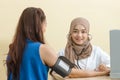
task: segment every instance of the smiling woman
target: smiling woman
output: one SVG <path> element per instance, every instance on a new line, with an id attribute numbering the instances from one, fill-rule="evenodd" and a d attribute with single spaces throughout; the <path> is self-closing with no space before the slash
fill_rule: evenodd
<path id="1" fill-rule="evenodd" d="M 69 34 L 68 39 L 68 43 L 67 41 L 65 52 L 65 56 L 73 62 L 74 62 L 74 59 L 82 59 L 87 57 L 90 56 L 92 49 L 92 48 L 89 37 L 89 27 L 90 27 L 89 23 L 85 18 L 79 17 L 74 19 L 73 19 L 71 23 L 70 30 L 68 36 Z"/>
<path id="2" fill-rule="evenodd" d="M 110 59 L 107 53 L 104 52 L 100 47 L 92 45 L 90 42 L 91 40 L 89 33 L 90 25 L 87 19 L 86 19 L 82 17 L 78 17 L 74 19 L 73 19 L 71 23 L 70 28 L 68 35 L 67 43 L 65 49 L 63 49 L 59 52 L 59 56 L 64 56 L 68 59 L 73 63 L 75 64 L 77 69 L 74 73 L 75 74 L 72 74 L 68 77 L 90 77 L 99 76 L 108 75 L 110 70 L 109 68 L 110 66 Z M 105 72 L 107 73 L 100 73 L 102 72 L 106 71 Z"/>

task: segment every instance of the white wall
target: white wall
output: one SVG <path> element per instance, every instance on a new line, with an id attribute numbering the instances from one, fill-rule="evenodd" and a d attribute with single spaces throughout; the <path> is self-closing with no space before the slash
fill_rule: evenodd
<path id="1" fill-rule="evenodd" d="M 114 29 L 120 29 L 120 8 L 119 3 L 120 5 L 120 0 L 0 0 L 0 78 L 2 78 L 1 80 L 7 79 L 6 78 L 6 70 L 4 66 L 3 65 L 3 60 L 5 60 L 7 51 L 8 51 L 8 46 L 9 44 L 12 40 L 16 27 L 18 20 L 20 15 L 23 10 L 24 9 L 29 6 L 38 7 L 42 8 L 46 14 L 47 18 L 47 22 L 48 24 L 46 34 L 46 38 L 48 43 L 57 51 L 60 49 L 65 47 L 67 34 L 69 30 L 69 26 L 72 19 L 76 17 L 84 17 L 89 20 L 89 21 L 91 25 L 90 30 L 91 35 L 92 33 L 92 44 L 98 45 L 99 46 L 108 53 L 109 53 L 109 30 Z"/>

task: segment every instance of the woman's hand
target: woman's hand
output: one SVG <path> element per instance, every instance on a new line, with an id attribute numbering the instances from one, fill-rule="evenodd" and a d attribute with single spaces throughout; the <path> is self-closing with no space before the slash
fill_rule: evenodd
<path id="1" fill-rule="evenodd" d="M 98 71 L 105 72 L 106 72 L 106 75 L 109 75 L 110 72 L 110 68 L 103 64 L 100 64 L 98 68 Z"/>

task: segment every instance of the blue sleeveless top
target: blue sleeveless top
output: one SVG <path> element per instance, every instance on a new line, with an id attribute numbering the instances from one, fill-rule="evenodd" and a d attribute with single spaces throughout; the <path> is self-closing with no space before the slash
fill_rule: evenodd
<path id="1" fill-rule="evenodd" d="M 27 42 L 24 52 L 22 59 L 21 65 L 20 68 L 20 80 L 48 80 L 48 73 L 49 67 L 42 63 L 42 61 L 39 54 L 39 48 L 41 44 L 42 43 L 36 42 L 34 42 L 30 40 L 27 40 Z M 12 74 L 11 76 L 8 77 L 11 78 L 12 78 Z M 13 79 L 9 79 L 7 80 L 11 80 Z"/>

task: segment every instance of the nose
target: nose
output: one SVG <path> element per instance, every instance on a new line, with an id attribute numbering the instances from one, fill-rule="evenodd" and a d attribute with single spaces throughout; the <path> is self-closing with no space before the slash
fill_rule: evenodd
<path id="1" fill-rule="evenodd" d="M 82 37 L 82 35 L 81 30 L 79 33 L 78 31 L 78 36 L 81 37 Z"/>

